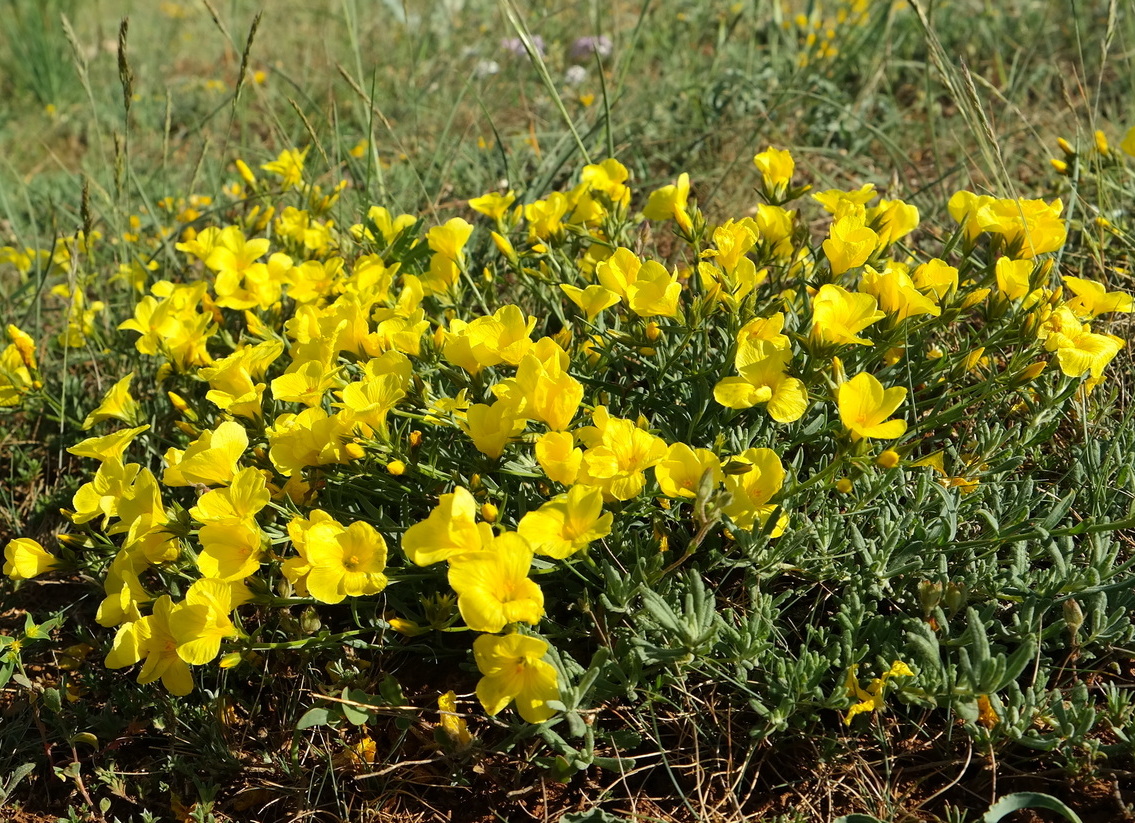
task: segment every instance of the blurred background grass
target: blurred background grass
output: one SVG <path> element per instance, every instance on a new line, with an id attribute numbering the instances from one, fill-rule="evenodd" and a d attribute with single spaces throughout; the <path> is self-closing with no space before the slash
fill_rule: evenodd
<path id="1" fill-rule="evenodd" d="M 1044 179 L 1057 135 L 1084 142 L 1097 127 L 1117 139 L 1131 114 L 1131 20 L 1115 3 L 959 0 L 921 4 L 932 38 L 912 4 L 876 2 L 534 2 L 517 9 L 525 26 L 542 41 L 550 85 L 543 82 L 497 0 L 324 0 L 268 3 L 249 48 L 249 33 L 261 5 L 243 0 L 205 2 L 73 0 L 5 0 L 0 47 L 0 182 L 8 231 L 24 237 L 77 219 L 81 175 L 91 179 L 96 195 L 122 214 L 171 192 L 218 191 L 226 166 L 238 155 L 255 167 L 291 145 L 319 144 L 308 165 L 336 164 L 353 150 L 362 156 L 356 190 L 368 200 L 406 211 L 450 210 L 491 187 L 528 184 L 533 198 L 564 177 L 577 149 L 563 115 L 567 115 L 594 157 L 613 152 L 633 170 L 641 188 L 689 170 L 703 205 L 721 213 L 754 205 L 751 155 L 770 144 L 793 148 L 804 175 L 824 186 L 865 180 L 928 207 L 964 185 L 1007 195 L 1010 185 L 1028 192 Z M 128 132 L 117 60 L 121 19 L 130 18 L 125 54 L 134 79 L 127 141 L 119 140 L 130 183 L 114 194 L 115 138 Z M 611 52 L 602 62 L 571 47 L 580 36 L 608 37 Z M 71 43 L 60 18 L 70 21 Z"/>

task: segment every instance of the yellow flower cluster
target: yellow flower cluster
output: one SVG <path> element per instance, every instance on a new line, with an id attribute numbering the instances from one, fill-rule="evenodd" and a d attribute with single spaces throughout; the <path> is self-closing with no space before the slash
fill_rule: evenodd
<path id="1" fill-rule="evenodd" d="M 585 167 L 574 187 L 519 206 L 514 193 L 486 193 L 468 204 L 494 224 L 491 234 L 456 216 L 421 233 L 417 218 L 372 206 L 363 222 L 341 229 L 325 216 L 343 186 L 324 192 L 304 179 L 305 151 L 289 150 L 263 166 L 267 181 L 240 163 L 241 186 L 304 200 L 305 208 L 248 206 L 227 225 L 179 232 L 182 267 L 159 277 L 145 269 L 129 274 L 141 297 L 119 329 L 130 333 L 137 352 L 153 359 L 161 393 L 131 373 L 110 387 L 83 422 L 83 429 L 121 425 L 69 449 L 99 466 L 74 496 L 70 521 L 114 543 L 97 621 L 118 630 L 107 666 L 141 665 L 140 683 L 160 679 L 174 695 L 193 689 L 191 667 L 251 648 L 236 613 L 246 603 L 340 602 L 382 593 L 392 581 L 442 562 L 481 673 L 477 695 L 490 715 L 514 702 L 522 718 L 536 724 L 552 717 L 563 686 L 535 629 L 547 615 L 539 577 L 581 560 L 597 542 L 618 537 L 630 511 L 686 511 L 705 535 L 712 527 L 774 540 L 793 524 L 784 503 L 794 464 L 782 458 L 775 428 L 809 425 L 831 472 L 900 471 L 907 456 L 933 437 L 914 402 L 926 386 L 902 385 L 902 362 L 940 362 L 939 384 L 1003 368 L 1005 386 L 1037 380 L 1050 352 L 1063 375 L 1093 387 L 1123 342 L 1090 326 L 1102 314 L 1133 309 L 1131 297 L 1071 275 L 1057 288 L 1049 254 L 1068 236 L 1059 201 L 1003 200 L 961 192 L 949 201 L 963 255 L 952 262 L 915 251 L 920 212 L 900 199 L 879 199 L 873 186 L 812 195 L 831 219 L 824 237 L 813 242 L 799 212 L 786 207 L 809 189 L 795 183 L 791 154 L 771 147 L 753 158 L 763 199 L 750 216 L 711 226 L 699 209 L 688 174 L 652 192 L 635 215 L 627 169 L 613 159 Z M 704 358 L 680 377 L 705 383 L 704 408 L 690 408 L 686 438 L 638 413 L 635 394 L 656 389 L 635 377 L 635 368 L 664 376 L 696 341 Z M 966 312 L 1011 325 L 1028 369 L 1003 354 L 917 348 Z M 0 357 L 0 404 L 13 405 L 37 386 L 35 344 L 11 326 Z M 343 504 L 327 485 L 348 478 L 364 491 L 376 477 L 418 494 L 417 515 Z M 67 565 L 33 541 L 20 537 L 5 549 L 5 573 L 19 580 Z M 644 220 L 669 222 L 690 253 L 682 260 L 654 260 L 631 239 Z M 174 435 L 142 423 L 174 418 L 181 445 L 167 448 L 160 472 L 130 459 Z M 866 689 L 848 681 L 860 712 L 879 707 L 887 678 L 910 673 L 898 665 Z M 76 292 L 66 346 L 90 323 Z M 497 278 L 517 284 L 505 305 L 492 305 Z M 388 624 L 403 633 L 427 632 L 453 617 L 424 628 L 396 616 Z M 451 453 L 465 463 L 452 478 L 436 459 Z M 871 439 L 899 442 L 865 461 Z M 852 492 L 850 477 L 818 489 Z M 177 578 L 184 598 L 158 589 Z"/>

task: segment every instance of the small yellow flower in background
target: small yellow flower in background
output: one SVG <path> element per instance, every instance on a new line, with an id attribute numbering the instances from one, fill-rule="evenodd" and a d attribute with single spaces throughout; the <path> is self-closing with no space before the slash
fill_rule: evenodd
<path id="1" fill-rule="evenodd" d="M 39 542 L 30 538 L 17 538 L 10 541 L 5 547 L 3 573 L 14 580 L 30 579 L 58 567 L 60 563 L 59 559 L 47 552 Z"/>
<path id="2" fill-rule="evenodd" d="M 290 149 L 283 150 L 276 160 L 262 165 L 261 169 L 275 175 L 280 179 L 282 187 L 286 190 L 299 186 L 302 182 L 305 160 L 310 147 L 306 147 L 302 150 Z"/>
<path id="3" fill-rule="evenodd" d="M 900 386 L 884 389 L 880 381 L 871 374 L 865 372 L 857 375 L 838 387 L 837 399 L 841 421 L 852 434 L 853 441 L 865 438 L 896 439 L 905 433 L 908 424 L 902 419 L 887 419 L 905 399 L 908 390 Z"/>
<path id="4" fill-rule="evenodd" d="M 367 151 L 369 147 L 369 141 L 365 138 L 361 138 L 348 152 L 352 158 L 361 159 L 366 156 Z"/>
<path id="5" fill-rule="evenodd" d="M 14 324 L 9 324 L 6 328 L 7 336 L 16 350 L 20 360 L 25 368 L 32 372 L 37 371 L 37 364 L 35 352 L 36 346 L 33 338 Z"/>
<path id="6" fill-rule="evenodd" d="M 394 476 L 400 476 L 404 474 L 406 470 L 406 466 L 404 462 L 400 460 L 393 460 L 387 463 L 386 468 L 389 473 Z"/>
<path id="7" fill-rule="evenodd" d="M 979 713 L 977 722 L 987 729 L 991 729 L 998 725 L 1001 721 L 1000 716 L 994 708 L 989 695 L 979 695 L 977 702 Z"/>
<path id="8" fill-rule="evenodd" d="M 1120 144 L 1120 149 L 1130 156 L 1135 157 L 1135 127 L 1131 127 L 1126 133 Z"/>
<path id="9" fill-rule="evenodd" d="M 841 477 L 835 484 L 835 490 L 841 494 L 849 494 L 853 488 L 853 483 L 848 477 Z"/>
<path id="10" fill-rule="evenodd" d="M 845 685 L 848 695 L 859 701 L 849 709 L 844 719 L 845 725 L 850 725 L 854 717 L 860 713 L 876 711 L 884 709 L 884 693 L 887 682 L 893 677 L 906 676 L 914 676 L 914 672 L 904 662 L 896 660 L 889 669 L 882 677 L 873 679 L 865 689 L 860 687 L 857 676 L 858 664 L 853 665 L 850 669 L 846 678 Z"/>
<path id="11" fill-rule="evenodd" d="M 497 714 L 515 700 L 517 709 L 523 719 L 530 723 L 541 723 L 551 718 L 557 711 L 547 706 L 548 701 L 559 700 L 558 678 L 552 665 L 542 659 L 548 651 L 548 645 L 543 639 L 517 634 L 498 636 L 485 634 L 474 640 L 474 655 L 479 670 L 483 676 L 477 685 L 476 694 L 489 716 Z"/>

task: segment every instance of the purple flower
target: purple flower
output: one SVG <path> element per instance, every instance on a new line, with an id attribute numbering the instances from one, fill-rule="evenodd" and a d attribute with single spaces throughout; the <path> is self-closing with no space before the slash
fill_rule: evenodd
<path id="1" fill-rule="evenodd" d="M 520 38 L 506 38 L 501 40 L 501 48 L 512 55 L 518 57 L 522 57 L 527 55 L 527 50 L 523 42 Z M 542 57 L 545 55 L 545 45 L 543 39 L 540 35 L 533 35 L 531 40 L 537 54 Z"/>
<path id="2" fill-rule="evenodd" d="M 572 45 L 569 54 L 572 61 L 581 62 L 590 58 L 594 55 L 598 56 L 601 60 L 609 57 L 613 50 L 612 40 L 604 34 L 597 36 L 586 36 L 576 39 Z"/>

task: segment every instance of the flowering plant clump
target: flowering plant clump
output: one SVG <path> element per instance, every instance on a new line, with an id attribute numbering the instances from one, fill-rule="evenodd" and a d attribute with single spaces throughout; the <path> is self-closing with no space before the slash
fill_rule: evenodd
<path id="1" fill-rule="evenodd" d="M 6 546 L 4 572 L 15 580 L 80 569 L 99 580 L 105 664 L 184 697 L 219 667 L 236 669 L 270 651 L 371 649 L 380 668 L 422 652 L 450 662 L 454 688 L 475 695 L 486 715 L 534 725 L 571 768 L 586 768 L 602 745 L 580 712 L 690 675 L 733 684 L 758 737 L 769 737 L 826 709 L 853 718 L 905 702 L 953 708 L 967 722 L 999 692 L 1019 698 L 1005 734 L 1024 735 L 1045 698 L 1022 693 L 1016 677 L 1043 652 L 1032 637 L 1006 635 L 962 661 L 951 658 L 958 639 L 994 632 L 988 601 L 1025 621 L 1025 603 L 1090 586 L 1100 615 L 1131 606 L 1108 583 L 1122 573 L 1105 537 L 1125 522 L 1111 510 L 1068 521 L 1068 505 L 1040 514 L 1041 491 L 1007 485 L 1024 460 L 1042 461 L 1064 420 L 1086 425 L 1107 389 L 1109 365 L 1126 344 L 1105 325 L 1133 301 L 1110 283 L 1065 272 L 1057 256 L 1071 236 L 1061 201 L 956 193 L 943 220 L 926 223 L 917 207 L 865 187 L 807 193 L 789 152 L 771 147 L 754 158 L 761 200 L 748 216 L 712 223 L 698 207 L 688 174 L 651 192 L 633 191 L 630 171 L 614 159 L 584 166 L 573 186 L 541 195 L 489 192 L 469 199 L 466 215 L 435 224 L 376 205 L 347 225 L 330 217 L 345 182 L 323 189 L 308 178 L 306 149 L 288 150 L 255 172 L 243 161 L 219 225 L 169 207 L 159 237 L 174 237 L 177 263 L 122 267 L 118 274 L 133 303 L 109 339 L 132 346 L 132 371 L 92 399 L 71 452 L 88 469 L 65 514 L 73 526 L 53 548 L 21 536 Z M 17 407 L 43 388 L 33 338 L 11 325 L 0 363 L 0 403 Z M 1018 575 L 1053 542 L 1083 542 L 1053 575 L 1021 595 Z M 73 348 L 96 333 L 88 313 L 113 310 L 72 293 L 68 331 L 57 344 Z M 471 741 L 446 682 L 427 701 L 444 707 L 451 740 Z M 98 237 L 62 243 L 78 269 L 98 263 Z M 678 241 L 665 259 L 640 243 L 646 224 Z M 1107 644 L 1125 632 L 1102 617 L 1094 641 Z M 861 688 L 859 665 L 885 674 Z M 252 204 L 242 186 L 278 198 Z M 814 237 L 807 226 L 821 214 L 826 228 Z"/>

